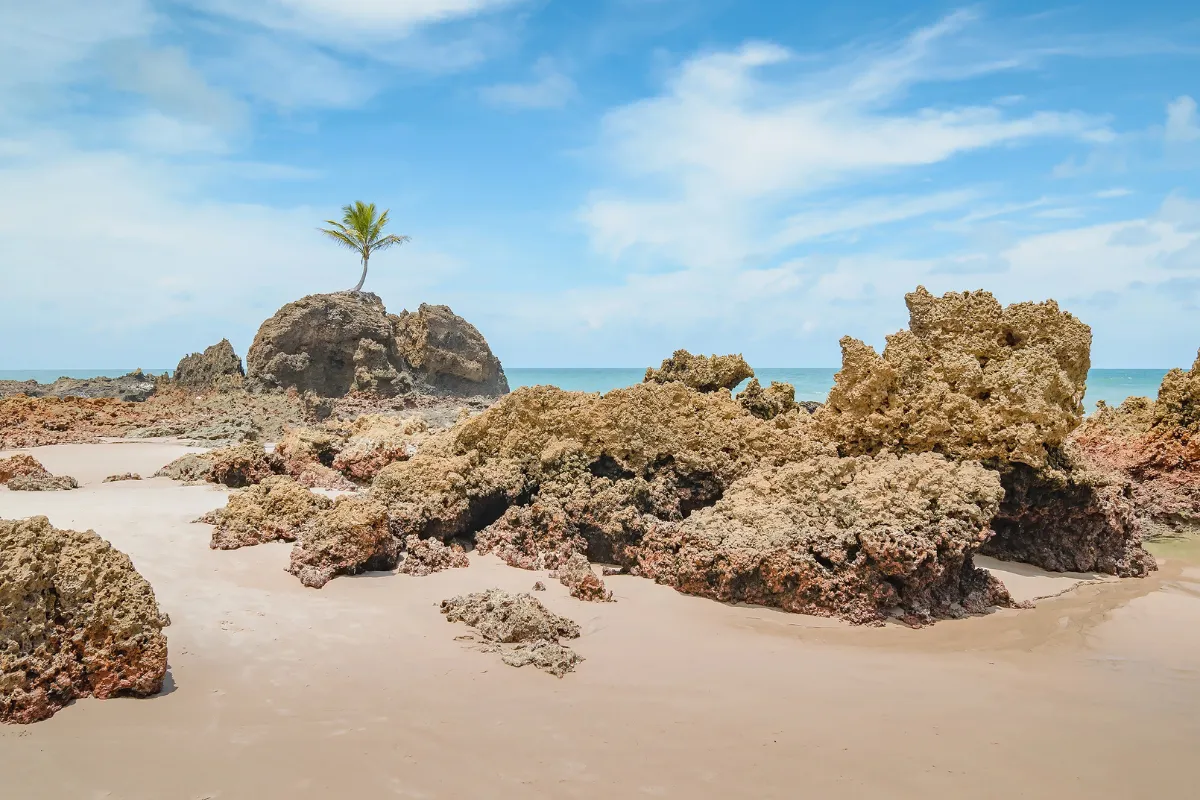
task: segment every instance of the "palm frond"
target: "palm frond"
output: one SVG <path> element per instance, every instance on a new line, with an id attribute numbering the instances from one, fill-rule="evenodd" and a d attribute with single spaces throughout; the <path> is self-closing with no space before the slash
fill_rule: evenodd
<path id="1" fill-rule="evenodd" d="M 362 244 L 346 232 L 338 229 L 317 229 L 323 234 L 344 247 L 361 252 L 362 250 Z"/>
<path id="2" fill-rule="evenodd" d="M 390 234 L 377 240 L 371 247 L 372 251 L 384 250 L 390 247 L 403 244 L 411 240 L 411 236 Z"/>

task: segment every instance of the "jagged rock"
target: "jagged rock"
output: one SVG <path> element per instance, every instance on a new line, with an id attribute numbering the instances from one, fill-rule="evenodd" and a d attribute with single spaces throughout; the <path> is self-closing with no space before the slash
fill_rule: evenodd
<path id="1" fill-rule="evenodd" d="M 1072 448 L 1052 451 L 1047 465 L 1037 469 L 1018 462 L 999 466 L 1005 497 L 992 524 L 995 534 L 984 546 L 981 553 L 1006 560 L 1026 562 L 1054 571 L 1101 572 L 1125 577 L 1144 576 L 1156 567 L 1155 559 L 1142 547 L 1142 530 L 1137 521 L 1129 480 L 1118 473 L 1107 473 L 1083 465 Z"/>
<path id="2" fill-rule="evenodd" d="M 596 576 L 586 556 L 576 552 L 560 567 L 550 573 L 550 577 L 556 578 L 569 589 L 570 596 L 586 601 L 609 602 L 613 601 L 612 592 L 608 590 L 602 579 Z"/>
<path id="3" fill-rule="evenodd" d="M 278 474 L 281 470 L 277 459 L 273 458 L 273 454 L 267 454 L 261 444 L 242 444 L 219 449 L 211 452 L 211 467 L 206 480 L 234 488 L 239 488 L 256 484 L 273 475 Z"/>
<path id="4" fill-rule="evenodd" d="M 142 480 L 141 476 L 136 473 L 128 472 L 126 473 L 110 475 L 104 478 L 103 483 L 129 481 L 138 481 Z"/>
<path id="5" fill-rule="evenodd" d="M 546 585 L 541 581 L 536 581 L 532 588 L 533 591 L 546 591 Z"/>
<path id="6" fill-rule="evenodd" d="M 27 454 L 20 453 L 4 459 L 0 459 L 0 481 L 12 491 L 48 491 L 76 489 L 79 485 L 74 478 L 67 476 L 55 476 L 33 457 Z"/>
<path id="7" fill-rule="evenodd" d="M 790 384 L 773 381 L 767 389 L 763 389 L 757 378 L 753 378 L 737 397 L 738 402 L 750 413 L 764 420 L 768 420 L 802 407 L 796 403 L 794 387 Z M 806 408 L 809 413 L 812 411 Z"/>
<path id="8" fill-rule="evenodd" d="M 671 357 L 663 361 L 659 369 L 648 368 L 644 378 L 645 382 L 665 383 L 675 381 L 680 382 L 700 392 L 714 392 L 722 388 L 731 390 L 744 380 L 753 377 L 753 371 L 740 354 L 717 356 L 694 355 L 682 349 L 674 352 Z"/>
<path id="9" fill-rule="evenodd" d="M 191 390 L 202 391 L 213 389 L 221 378 L 239 378 L 245 375 L 241 360 L 237 355 L 228 339 L 223 339 L 218 343 L 210 346 L 201 353 L 192 353 L 181 360 L 174 371 L 172 379 L 178 385 Z"/>
<path id="10" fill-rule="evenodd" d="M 482 592 L 459 596 L 442 601 L 441 609 L 448 622 L 462 622 L 476 630 L 483 640 L 483 649 L 500 652 L 502 661 L 510 666 L 519 667 L 531 664 L 560 678 L 584 659 L 560 643 L 560 639 L 579 638 L 580 630 L 577 624 L 548 610 L 535 598 L 528 594 L 510 594 L 495 588 Z"/>
<path id="11" fill-rule="evenodd" d="M 420 442 L 425 438 L 428 432 L 428 424 L 418 417 L 397 417 L 377 414 L 360 416 L 350 427 L 348 440 L 332 460 L 332 466 L 352 479 L 360 481 L 370 481 L 385 467 L 392 463 L 408 459 L 416 453 Z"/>
<path id="12" fill-rule="evenodd" d="M 214 458 L 211 452 L 186 454 L 174 460 L 156 472 L 153 477 L 165 477 L 187 483 L 197 483 L 208 482 L 212 473 Z"/>
<path id="13" fill-rule="evenodd" d="M 875 622 L 893 614 L 915 623 L 985 611 L 988 607 L 1011 602 L 1000 583 L 972 565 L 972 555 L 991 534 L 988 525 L 1002 497 L 998 475 L 976 463 L 954 463 L 934 453 L 847 458 L 820 455 L 800 462 L 762 469 L 734 483 L 719 501 L 681 521 L 655 524 L 637 550 L 636 571 L 681 591 L 727 602 L 747 602 L 778 607 L 795 612 L 839 616 L 856 623 Z"/>
<path id="14" fill-rule="evenodd" d="M 70 490 L 79 488 L 79 483 L 71 476 L 57 476 L 47 473 L 43 474 L 25 475 L 17 476 L 9 480 L 5 485 L 12 491 L 49 491 Z"/>
<path id="15" fill-rule="evenodd" d="M 91 696 L 102 699 L 120 695 L 149 696 L 161 691 L 167 668 L 167 642 L 161 631 L 170 621 L 160 612 L 151 586 L 134 568 L 129 558 L 91 531 L 83 532 L 55 529 L 44 516 L 17 521 L 0 520 L 0 641 L 8 645 L 0 650 L 0 722 L 29 723 L 48 718 L 75 698 Z"/>
<path id="16" fill-rule="evenodd" d="M 455 543 L 448 546 L 437 539 L 421 539 L 414 535 L 409 535 L 405 540 L 405 555 L 397 570 L 401 573 L 416 576 L 424 576 L 450 568 L 464 568 L 470 566 L 470 561 L 460 544 Z"/>
<path id="17" fill-rule="evenodd" d="M 159 378 L 145 373 L 139 368 L 131 372 L 117 378 L 99 377 L 82 379 L 61 377 L 52 383 L 42 384 L 35 381 L 0 381 L 0 397 L 22 395 L 32 398 L 63 398 L 72 397 L 98 399 L 115 399 L 131 402 L 143 402 L 157 391 Z"/>
<path id="18" fill-rule="evenodd" d="M 496 396 L 508 393 L 509 386 L 500 361 L 494 356 L 482 334 L 472 325 L 444 305 L 430 305 L 422 303 L 414 314 L 406 311 L 394 317 L 398 352 L 427 385 L 452 394 Z"/>
<path id="19" fill-rule="evenodd" d="M 501 366 L 478 331 L 444 306 L 421 306 L 418 312 L 389 315 L 378 296 L 364 292 L 311 295 L 286 305 L 260 327 L 246 359 L 250 379 L 269 387 L 290 387 L 322 397 L 340 397 L 354 391 L 369 392 L 388 397 L 414 390 L 436 393 L 472 395 L 498 395 L 508 390 Z"/>
<path id="20" fill-rule="evenodd" d="M 300 481 L 303 474 L 313 478 L 321 476 L 336 480 L 330 476 L 334 459 L 345 445 L 347 438 L 346 431 L 327 425 L 313 427 L 289 427 L 273 450 L 283 472 Z"/>
<path id="21" fill-rule="evenodd" d="M 365 571 L 394 569 L 399 561 L 399 545 L 389 532 L 387 510 L 383 505 L 368 497 L 343 496 L 338 498 L 331 507 L 320 512 L 303 525 L 299 539 L 292 552 L 288 571 L 299 578 L 306 587 L 320 588 L 335 576 L 357 574 Z"/>
<path id="22" fill-rule="evenodd" d="M 23 453 L 18 453 L 6 458 L 0 458 L 0 483 L 6 483 L 14 477 L 32 475 L 49 474 L 45 467 L 31 455 Z"/>
<path id="23" fill-rule="evenodd" d="M 1115 409 L 1101 404 L 1072 438 L 1088 461 L 1100 468 L 1120 472 L 1131 480 L 1132 499 L 1138 516 L 1153 534 L 1161 534 L 1200 529 L 1200 359 L 1199 355 L 1191 370 L 1171 370 L 1163 379 L 1156 401 L 1131 397 Z"/>
<path id="24" fill-rule="evenodd" d="M 1060 445 L 1081 420 L 1084 385 L 1090 362 L 1091 329 L 1053 302 L 1015 304 L 1002 308 L 989 292 L 949 293 L 938 299 L 921 287 L 905 296 L 910 313 L 910 329 L 891 335 L 882 356 L 859 340 L 842 338 L 843 364 L 826 404 L 814 415 L 826 438 L 837 443 L 843 454 L 935 451 L 959 459 L 996 459 L 1038 467 L 1046 463 L 1048 450 Z"/>
<path id="25" fill-rule="evenodd" d="M 270 541 L 296 541 L 302 526 L 321 511 L 329 508 L 334 504 L 330 499 L 312 492 L 286 476 L 269 476 L 259 483 L 230 496 L 225 507 L 209 513 L 199 520 L 215 525 L 210 543 L 210 548 L 226 550 L 255 545 Z"/>

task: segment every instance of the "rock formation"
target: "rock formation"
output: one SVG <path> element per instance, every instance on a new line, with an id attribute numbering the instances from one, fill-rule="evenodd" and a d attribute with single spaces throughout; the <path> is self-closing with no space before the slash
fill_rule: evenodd
<path id="1" fill-rule="evenodd" d="M 269 476 L 260 483 L 230 496 L 225 507 L 209 513 L 199 520 L 215 525 L 209 547 L 226 550 L 255 545 L 270 541 L 296 541 L 303 525 L 322 511 L 332 506 L 332 501 L 301 486 L 287 476 Z"/>
<path id="2" fill-rule="evenodd" d="M 584 659 L 560 643 L 560 639 L 571 639 L 580 637 L 580 627 L 572 621 L 549 611 L 535 598 L 528 594 L 510 594 L 497 589 L 443 600 L 441 609 L 448 622 L 462 622 L 473 628 L 482 640 L 482 649 L 500 652 L 503 663 L 516 667 L 531 664 L 560 678 Z"/>
<path id="3" fill-rule="evenodd" d="M 571 596 L 584 601 L 613 602 L 612 592 L 608 590 L 603 580 L 596 575 L 590 563 L 582 553 L 574 552 L 563 565 L 551 572 L 550 577 L 556 578 L 568 589 Z"/>
<path id="4" fill-rule="evenodd" d="M 171 377 L 176 385 L 195 391 L 211 390 L 221 379 L 239 378 L 245 375 L 241 360 L 237 355 L 228 339 L 223 339 L 218 343 L 210 346 L 201 353 L 192 353 L 181 360 Z"/>
<path id="5" fill-rule="evenodd" d="M 1052 301 L 1001 306 L 988 292 L 949 293 L 939 299 L 920 288 L 907 296 L 911 329 L 891 335 L 882 356 L 866 345 L 849 337 L 842 339 L 843 365 L 827 402 L 814 416 L 817 430 L 845 455 L 884 452 L 907 453 L 937 452 L 960 460 L 981 460 L 998 471 L 1007 496 L 997 523 L 998 536 L 985 550 L 996 556 L 1024 560 L 1051 570 L 1065 569 L 1139 575 L 1154 567 L 1154 559 L 1141 548 L 1142 529 L 1130 520 L 1130 500 L 1118 479 L 1097 475 L 1063 452 L 1063 443 L 1082 420 L 1082 400 L 1090 358 L 1090 329 Z"/>
<path id="6" fill-rule="evenodd" d="M 1164 377 L 1156 401 L 1131 397 L 1115 409 L 1101 404 L 1072 438 L 1086 459 L 1099 468 L 1117 471 L 1130 479 L 1132 500 L 1138 516 L 1152 533 L 1163 534 L 1200 529 L 1200 359 L 1199 355 L 1191 371 L 1173 369 Z"/>
<path id="7" fill-rule="evenodd" d="M 211 452 L 211 467 L 207 480 L 234 488 L 240 488 L 253 485 L 281 471 L 278 460 L 266 452 L 261 444 L 242 444 L 219 449 Z"/>
<path id="8" fill-rule="evenodd" d="M 748 412 L 764 420 L 768 420 L 785 413 L 802 408 L 795 400 L 795 391 L 793 385 L 773 381 L 768 388 L 763 389 L 757 378 L 752 378 L 743 391 L 738 394 L 737 400 Z M 812 409 L 807 406 L 803 409 L 810 414 Z"/>
<path id="9" fill-rule="evenodd" d="M 326 397 L 339 397 L 355 391 L 370 392 L 386 397 L 415 390 L 437 394 L 496 395 L 507 392 L 507 383 L 500 365 L 477 330 L 444 306 L 421 306 L 417 313 L 388 314 L 378 296 L 364 292 L 311 295 L 286 305 L 261 326 L 246 358 L 250 378 L 267 387 L 288 387 Z"/>
<path id="10" fill-rule="evenodd" d="M 463 548 L 459 544 L 446 545 L 438 539 L 421 539 L 414 535 L 410 535 L 405 539 L 404 558 L 398 569 L 399 573 L 417 576 L 424 576 L 450 568 L 465 568 L 471 564 Z"/>
<path id="11" fill-rule="evenodd" d="M 141 476 L 137 473 L 127 472 L 128 473 L 115 474 L 105 477 L 103 481 L 105 483 L 129 481 L 138 481 L 142 480 Z"/>
<path id="12" fill-rule="evenodd" d="M 167 668 L 167 643 L 161 629 L 169 622 L 160 611 L 151 586 L 134 568 L 129 558 L 94 533 L 55 529 L 44 516 L 17 521 L 0 520 L 0 641 L 8 645 L 0 649 L 0 722 L 30 723 L 47 718 L 76 698 L 92 696 L 103 699 L 119 695 L 149 696 L 161 691 Z"/>
<path id="13" fill-rule="evenodd" d="M 0 482 L 13 491 L 48 491 L 76 489 L 79 485 L 75 479 L 69 476 L 55 476 L 33 457 L 27 454 L 16 454 L 8 458 L 0 459 Z"/>
<path id="14" fill-rule="evenodd" d="M 197 483 L 208 482 L 211 475 L 214 459 L 210 452 L 186 454 L 174 460 L 155 473 L 154 477 L 165 477 L 187 483 Z"/>
<path id="15" fill-rule="evenodd" d="M 365 571 L 394 569 L 399 563 L 399 544 L 389 533 L 387 511 L 381 504 L 369 497 L 341 496 L 329 508 L 319 512 L 303 525 L 299 539 L 292 552 L 288 571 L 298 577 L 306 587 L 320 588 L 337 575 L 354 575 Z"/>
<path id="16" fill-rule="evenodd" d="M 145 401 L 157 391 L 159 378 L 145 373 L 141 369 L 137 369 L 118 378 L 100 377 L 82 379 L 61 377 L 52 383 L 42 384 L 32 380 L 24 381 L 0 381 L 0 397 L 22 395 L 33 398 L 51 397 L 60 399 L 70 397 L 99 399 L 103 398 L 134 402 Z"/>
<path id="17" fill-rule="evenodd" d="M 419 444 L 428 435 L 428 426 L 422 419 L 415 417 L 399 417 L 380 415 L 365 415 L 355 420 L 349 428 L 347 441 L 332 460 L 332 467 L 355 481 L 370 481 L 385 467 L 392 463 L 410 458 L 417 452 Z"/>
<path id="18" fill-rule="evenodd" d="M 753 376 L 753 371 L 740 354 L 717 356 L 693 355 L 686 350 L 681 349 L 665 360 L 658 369 L 648 368 L 644 378 L 645 382 L 665 383 L 675 381 L 680 382 L 700 392 L 713 392 L 722 388 L 731 390 L 744 380 Z"/>

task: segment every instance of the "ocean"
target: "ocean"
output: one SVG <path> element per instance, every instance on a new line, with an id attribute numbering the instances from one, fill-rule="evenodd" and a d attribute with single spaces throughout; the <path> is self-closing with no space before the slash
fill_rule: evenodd
<path id="1" fill-rule="evenodd" d="M 505 369 L 511 388 L 533 385 L 551 385 L 568 390 L 603 392 L 632 385 L 642 380 L 645 368 L 513 368 Z M 1084 406 L 1088 412 L 1094 410 L 1097 399 L 1116 406 L 1128 396 L 1142 396 L 1154 398 L 1166 370 L 1158 369 L 1092 369 L 1089 374 Z M 755 374 L 764 386 L 773 381 L 787 382 L 795 386 L 797 400 L 823 401 L 833 384 L 836 368 L 758 368 Z M 114 377 L 129 373 L 132 368 L 117 369 L 43 370 L 0 370 L 0 380 L 34 380 L 50 382 L 61 376 L 83 378 L 104 376 Z M 170 369 L 144 369 L 148 374 L 170 373 Z"/>

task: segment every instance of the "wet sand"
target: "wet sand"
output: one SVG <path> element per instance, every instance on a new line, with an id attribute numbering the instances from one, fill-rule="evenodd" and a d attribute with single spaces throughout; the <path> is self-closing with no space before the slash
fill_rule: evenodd
<path id="1" fill-rule="evenodd" d="M 224 502 L 225 490 L 156 480 L 101 484 L 107 474 L 129 471 L 149 475 L 186 449 L 144 443 L 58 446 L 31 450 L 50 470 L 79 478 L 82 489 L 57 493 L 0 492 L 0 518 L 45 514 L 59 527 L 92 528 L 131 556 L 169 614 L 170 677 L 165 693 L 152 699 L 80 700 L 37 725 L 0 727 L 0 768 L 5 796 L 51 798 L 734 798 L 1069 798 L 1200 797 L 1200 774 L 1193 762 L 1200 724 L 1200 549 L 1168 548 L 1160 571 L 1143 581 L 1057 575 L 988 560 L 1019 598 L 1044 597 L 1035 606 L 914 630 L 896 626 L 858 629 L 840 622 L 688 597 L 646 580 L 624 576 L 607 579 L 619 602 L 595 605 L 575 600 L 544 574 L 511 569 L 494 558 L 472 556 L 472 567 L 421 578 L 388 574 L 336 579 L 321 590 L 308 590 L 283 571 L 291 546 L 276 544 L 225 552 L 208 549 L 210 527 L 189 521 Z M 527 591 L 538 578 L 546 582 L 545 605 L 581 623 L 583 636 L 571 644 L 586 660 L 562 681 L 529 667 L 516 670 L 454 638 L 468 629 L 445 622 L 436 605 L 447 596 L 494 586 Z"/>

